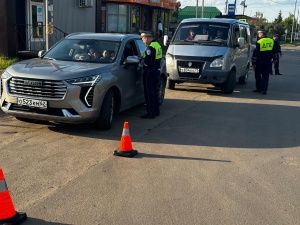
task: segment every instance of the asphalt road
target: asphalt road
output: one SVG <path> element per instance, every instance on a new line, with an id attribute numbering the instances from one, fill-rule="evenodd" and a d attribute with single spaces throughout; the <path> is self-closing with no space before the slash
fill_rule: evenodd
<path id="1" fill-rule="evenodd" d="M 145 106 L 138 106 L 119 115 L 110 131 L 98 131 L 87 125 L 63 125 L 44 123 L 37 124 L 21 122 L 0 112 L 0 166 L 3 170 L 16 210 L 27 213 L 28 219 L 22 224 L 27 225 L 89 224 L 138 225 L 145 225 L 240 224 L 292 224 L 300 224 L 300 93 L 299 89 L 300 77 L 300 48 L 284 48 L 280 66 L 283 76 L 270 76 L 268 95 L 263 95 L 251 92 L 255 88 L 254 77 L 252 71 L 247 85 L 238 85 L 233 95 L 225 95 L 209 85 L 183 84 L 176 86 L 176 90 L 167 90 L 165 102 L 161 108 L 161 116 L 154 120 L 143 120 L 138 117 L 145 112 Z M 139 152 L 133 159 L 113 156 L 114 150 L 118 149 L 124 121 L 129 121 L 129 127 L 133 148 Z"/>

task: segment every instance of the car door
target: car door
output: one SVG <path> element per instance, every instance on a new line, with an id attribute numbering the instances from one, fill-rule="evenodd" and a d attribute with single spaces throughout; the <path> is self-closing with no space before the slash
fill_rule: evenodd
<path id="1" fill-rule="evenodd" d="M 129 56 L 137 56 L 139 55 L 137 47 L 134 41 L 131 40 L 124 44 L 124 49 L 120 49 L 120 54 L 122 54 L 121 65 L 120 65 L 118 73 L 119 85 L 121 93 L 122 105 L 124 108 L 128 108 L 140 102 L 144 99 L 143 95 L 142 82 L 142 69 L 139 63 L 137 64 L 126 64 L 126 58 Z"/>
<path id="2" fill-rule="evenodd" d="M 241 74 L 241 70 L 243 67 L 243 62 L 242 58 L 243 54 L 243 48 L 241 49 L 238 45 L 238 38 L 241 37 L 241 29 L 239 25 L 240 24 L 235 24 L 233 28 L 234 33 L 233 34 L 233 47 L 234 45 L 233 52 L 233 61 L 236 66 L 236 75 L 238 78 Z"/>

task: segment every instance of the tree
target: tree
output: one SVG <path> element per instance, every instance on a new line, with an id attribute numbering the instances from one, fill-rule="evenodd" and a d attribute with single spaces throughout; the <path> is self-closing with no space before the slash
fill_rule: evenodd
<path id="1" fill-rule="evenodd" d="M 274 21 L 275 24 L 279 24 L 283 22 L 283 20 L 281 10 L 280 11 L 278 16 Z"/>
<path id="2" fill-rule="evenodd" d="M 289 18 L 288 16 L 283 22 L 284 28 L 285 29 L 288 31 L 289 34 L 292 30 L 293 19 L 294 15 L 293 14 L 289 14 Z M 295 26 L 294 29 L 295 31 Z"/>
<path id="3" fill-rule="evenodd" d="M 263 18 L 263 13 L 261 12 L 256 12 L 255 16 L 256 15 L 255 17 L 258 18 L 259 22 L 259 24 L 264 25 L 269 21 L 264 17 Z"/>

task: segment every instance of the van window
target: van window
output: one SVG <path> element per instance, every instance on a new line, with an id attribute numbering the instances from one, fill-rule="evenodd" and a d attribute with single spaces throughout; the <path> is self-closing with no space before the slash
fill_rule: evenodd
<path id="1" fill-rule="evenodd" d="M 244 26 L 239 27 L 241 28 L 241 37 L 243 37 L 245 41 L 245 43 L 249 43 L 248 42 L 247 34 L 246 27 Z"/>
<path id="2" fill-rule="evenodd" d="M 230 24 L 221 23 L 213 22 L 208 22 L 204 21 L 206 22 L 198 22 L 184 23 L 180 24 L 174 36 L 172 41 L 174 42 L 179 41 L 201 41 L 214 40 L 218 35 L 219 34 L 223 34 L 218 36 L 225 41 L 227 41 Z"/>
<path id="3" fill-rule="evenodd" d="M 233 41 L 233 45 L 236 46 L 238 45 L 238 38 L 240 37 L 240 33 L 239 26 L 235 26 L 234 29 Z"/>

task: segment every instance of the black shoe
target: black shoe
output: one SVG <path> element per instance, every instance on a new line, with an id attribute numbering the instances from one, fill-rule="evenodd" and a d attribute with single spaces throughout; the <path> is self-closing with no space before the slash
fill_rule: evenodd
<path id="1" fill-rule="evenodd" d="M 264 95 L 268 94 L 264 91 L 261 93 Z"/>
<path id="2" fill-rule="evenodd" d="M 140 118 L 147 119 L 155 119 L 155 116 L 152 116 L 147 113 L 147 114 L 140 116 Z"/>
<path id="3" fill-rule="evenodd" d="M 258 90 L 253 90 L 253 92 L 261 93 L 260 92 L 262 91 Z"/>
<path id="4" fill-rule="evenodd" d="M 156 113 L 155 116 L 160 116 L 160 113 Z"/>
<path id="5" fill-rule="evenodd" d="M 275 75 L 284 75 L 280 73 L 279 73 L 275 73 Z"/>

